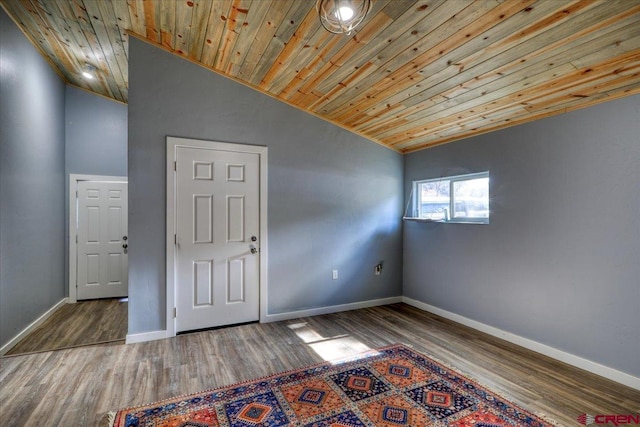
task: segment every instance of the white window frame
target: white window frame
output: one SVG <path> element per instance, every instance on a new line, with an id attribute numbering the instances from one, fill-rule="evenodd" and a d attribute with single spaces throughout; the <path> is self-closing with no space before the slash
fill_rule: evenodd
<path id="1" fill-rule="evenodd" d="M 419 221 L 432 222 L 457 223 L 470 223 L 489 224 L 490 216 L 486 218 L 472 217 L 453 217 L 455 204 L 454 183 L 459 182 L 472 180 L 480 178 L 490 178 L 489 171 L 483 172 L 451 176 L 445 176 L 436 178 L 413 181 L 412 192 L 412 198 L 411 202 L 414 207 L 413 217 L 406 219 L 414 219 Z M 432 220 L 421 217 L 421 193 L 420 186 L 424 183 L 449 181 L 450 191 L 448 213 L 447 217 L 444 219 Z"/>

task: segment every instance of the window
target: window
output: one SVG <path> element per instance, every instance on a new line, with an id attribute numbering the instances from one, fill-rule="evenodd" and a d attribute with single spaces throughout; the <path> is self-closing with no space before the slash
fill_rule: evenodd
<path id="1" fill-rule="evenodd" d="M 444 222 L 477 223 L 489 223 L 489 172 L 447 177 L 418 181 L 414 181 L 412 195 L 413 193 L 414 219 Z"/>

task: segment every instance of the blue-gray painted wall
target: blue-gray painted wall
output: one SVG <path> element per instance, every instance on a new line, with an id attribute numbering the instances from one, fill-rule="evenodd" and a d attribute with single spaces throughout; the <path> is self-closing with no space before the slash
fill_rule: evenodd
<path id="1" fill-rule="evenodd" d="M 129 83 L 129 217 L 130 239 L 129 266 L 130 307 L 129 334 L 165 329 L 165 279 L 166 135 L 172 136 L 260 145 L 269 147 L 268 161 L 268 309 L 271 314 L 401 295 L 402 269 L 401 239 L 402 191 L 402 158 L 399 154 L 210 71 L 133 38 L 130 42 Z M 374 267 L 380 259 L 385 261 L 383 275 L 374 276 Z M 331 280 L 331 269 L 339 269 L 339 280 Z"/>
<path id="2" fill-rule="evenodd" d="M 64 275 L 64 136 L 64 83 L 1 8 L 0 10 L 0 345 L 3 345 L 65 296 Z"/>
<path id="3" fill-rule="evenodd" d="M 65 93 L 65 104 L 66 174 L 106 175 L 111 176 L 127 176 L 127 105 L 96 95 L 72 86 L 66 86 Z"/>
<path id="4" fill-rule="evenodd" d="M 490 170 L 491 217 L 489 225 L 406 223 L 404 229 L 404 295 L 417 300 L 636 376 L 640 376 L 640 311 L 637 306 L 640 301 L 640 96 L 636 95 L 585 109 L 437 147 L 405 156 L 405 195 L 409 196 L 412 180 Z"/>

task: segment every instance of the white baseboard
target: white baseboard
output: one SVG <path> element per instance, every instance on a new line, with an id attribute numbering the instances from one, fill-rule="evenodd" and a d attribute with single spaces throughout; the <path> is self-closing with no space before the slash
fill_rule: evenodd
<path id="1" fill-rule="evenodd" d="M 30 333 L 43 323 L 61 307 L 67 304 L 68 298 L 65 297 L 57 303 L 35 320 L 3 346 L 0 349 L 0 356 L 4 355 L 20 341 L 27 335 Z"/>
<path id="2" fill-rule="evenodd" d="M 294 319 L 304 317 L 314 316 L 334 313 L 365 308 L 370 307 L 386 305 L 402 302 L 403 297 L 397 296 L 398 297 L 393 297 L 378 299 L 346 304 L 336 305 L 310 309 L 297 311 L 274 314 L 267 314 L 265 318 L 260 320 L 261 323 L 266 323 L 278 321 Z"/>
<path id="3" fill-rule="evenodd" d="M 354 303 L 324 307 L 317 308 L 299 311 L 267 315 L 266 319 L 260 319 L 260 323 L 266 323 L 303 317 L 314 316 L 364 308 L 369 307 L 385 305 L 402 302 L 402 296 L 365 301 Z M 168 338 L 168 331 L 163 330 L 134 334 L 127 334 L 125 343 L 130 344 Z"/>
<path id="4" fill-rule="evenodd" d="M 135 334 L 126 334 L 125 344 L 130 344 L 151 341 L 162 339 L 164 339 L 168 337 L 166 330 L 160 330 L 156 331 L 153 331 Z"/>
<path id="5" fill-rule="evenodd" d="M 640 391 L 640 378 L 631 375 L 589 360 L 521 336 L 502 330 L 422 302 L 408 297 L 402 297 L 402 301 L 407 304 L 417 308 L 437 315 L 507 341 L 579 368 L 588 371 Z"/>

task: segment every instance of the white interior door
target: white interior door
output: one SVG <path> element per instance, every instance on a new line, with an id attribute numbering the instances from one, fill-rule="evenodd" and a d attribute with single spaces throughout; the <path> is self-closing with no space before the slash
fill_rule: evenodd
<path id="1" fill-rule="evenodd" d="M 77 199 L 77 300 L 104 298 L 123 297 L 128 295 L 127 218 L 127 182 L 118 182 L 79 181 Z"/>
<path id="2" fill-rule="evenodd" d="M 176 153 L 176 237 L 175 280 L 176 328 L 177 332 L 259 320 L 259 208 L 259 154 L 186 147 L 178 147 Z"/>

